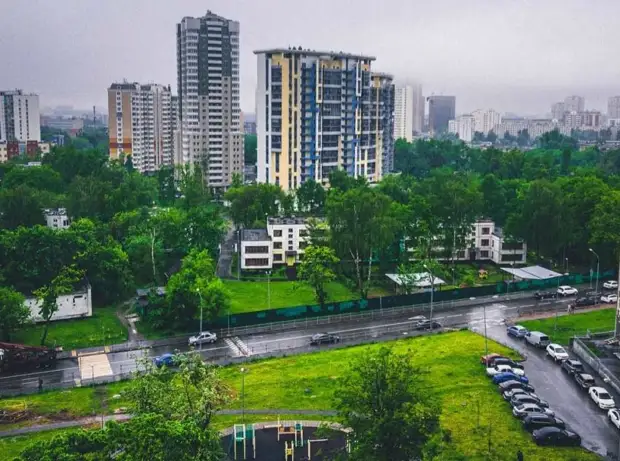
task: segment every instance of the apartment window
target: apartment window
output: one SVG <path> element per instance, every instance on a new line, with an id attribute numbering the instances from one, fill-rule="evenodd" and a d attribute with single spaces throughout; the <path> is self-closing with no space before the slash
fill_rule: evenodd
<path id="1" fill-rule="evenodd" d="M 457 252 L 457 258 L 460 258 L 461 259 L 465 257 L 465 251 L 462 250 Z"/>
<path id="2" fill-rule="evenodd" d="M 308 235 L 308 233 L 307 229 L 300 229 L 299 234 L 300 237 L 304 237 Z"/>
<path id="3" fill-rule="evenodd" d="M 277 249 L 282 249 L 282 242 L 274 242 L 274 249 L 279 250 Z"/>
<path id="4" fill-rule="evenodd" d="M 291 244 L 289 244 L 288 249 L 289 251 L 293 251 L 293 245 Z"/>
<path id="5" fill-rule="evenodd" d="M 269 266 L 269 259 L 267 258 L 249 258 L 251 259 L 246 259 L 245 262 L 246 267 Z"/>
<path id="6" fill-rule="evenodd" d="M 490 233 L 490 228 L 486 227 L 482 228 L 482 234 L 485 235 L 489 235 Z"/>
<path id="7" fill-rule="evenodd" d="M 282 230 L 274 230 L 274 237 L 282 237 Z"/>
<path id="8" fill-rule="evenodd" d="M 489 239 L 482 239 L 481 242 L 481 246 L 489 246 Z"/>
<path id="9" fill-rule="evenodd" d="M 274 258 L 273 256 L 274 262 L 279 262 L 283 261 L 283 255 L 281 254 L 274 254 Z"/>
<path id="10" fill-rule="evenodd" d="M 268 246 L 246 246 L 245 249 L 245 253 L 248 254 L 261 254 L 268 253 Z"/>
<path id="11" fill-rule="evenodd" d="M 486 251 L 481 251 L 481 253 L 480 253 L 482 258 L 488 258 L 489 256 L 489 252 L 485 250 Z"/>

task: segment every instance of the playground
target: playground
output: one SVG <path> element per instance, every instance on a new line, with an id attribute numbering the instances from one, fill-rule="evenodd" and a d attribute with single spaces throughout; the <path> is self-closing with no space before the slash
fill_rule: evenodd
<path id="1" fill-rule="evenodd" d="M 347 449 L 346 433 L 336 425 L 330 425 L 328 430 L 319 427 L 323 422 L 313 421 L 284 421 L 279 419 L 275 422 L 254 424 L 236 424 L 231 428 L 222 432 L 222 444 L 229 460 L 278 461 L 321 461 L 332 459 L 336 453 L 341 453 Z"/>

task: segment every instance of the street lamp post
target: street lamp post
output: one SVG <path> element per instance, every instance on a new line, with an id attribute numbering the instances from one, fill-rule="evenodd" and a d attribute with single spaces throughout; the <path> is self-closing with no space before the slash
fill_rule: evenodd
<path id="1" fill-rule="evenodd" d="M 598 254 L 591 248 L 589 248 L 589 251 L 595 255 L 597 259 L 597 266 L 596 285 L 595 291 L 596 295 L 596 302 L 598 305 L 598 291 L 599 281 L 600 263 L 600 259 Z"/>
<path id="2" fill-rule="evenodd" d="M 434 276 L 426 264 L 425 263 L 423 267 L 427 270 L 431 283 L 430 307 L 430 321 L 429 325 L 431 330 L 433 329 L 433 323 L 432 325 L 433 317 L 433 312 L 434 290 Z"/>
<path id="3" fill-rule="evenodd" d="M 271 271 L 267 271 L 266 273 L 267 275 L 267 279 L 268 297 L 268 309 L 271 309 L 270 298 L 270 279 Z"/>
<path id="4" fill-rule="evenodd" d="M 245 405 L 244 401 L 245 393 L 245 375 L 249 369 L 242 367 L 240 370 L 242 377 L 242 424 L 245 424 Z"/>
<path id="5" fill-rule="evenodd" d="M 484 327 L 485 349 L 485 357 L 489 356 L 488 355 L 488 341 L 487 330 L 486 311 L 486 304 L 483 304 Z"/>
<path id="6" fill-rule="evenodd" d="M 199 296 L 200 302 L 200 334 L 202 334 L 203 330 L 203 305 L 201 293 L 199 288 L 196 289 L 196 290 Z M 202 340 L 200 340 L 199 343 L 199 348 L 201 351 L 202 347 Z"/>

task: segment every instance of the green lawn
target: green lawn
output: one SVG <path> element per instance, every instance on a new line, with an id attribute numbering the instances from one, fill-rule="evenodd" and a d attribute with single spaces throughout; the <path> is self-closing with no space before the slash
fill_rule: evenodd
<path id="1" fill-rule="evenodd" d="M 269 308 L 267 282 L 252 282 L 228 280 L 223 280 L 231 295 L 231 313 L 240 313 L 264 310 Z M 308 287 L 295 282 L 270 282 L 269 286 L 270 294 L 270 305 L 272 309 L 310 304 L 317 304 L 312 290 Z M 328 292 L 330 296 L 330 301 L 343 301 L 360 298 L 340 283 L 334 282 L 328 285 Z"/>
<path id="2" fill-rule="evenodd" d="M 427 371 L 428 391 L 436 396 L 442 405 L 441 425 L 451 432 L 453 441 L 468 459 L 511 459 L 507 455 L 520 449 L 528 461 L 593 461 L 600 458 L 581 449 L 557 448 L 540 448 L 534 445 L 529 434 L 522 429 L 519 421 L 512 417 L 509 405 L 504 401 L 485 375 L 478 359 L 484 350 L 484 337 L 465 331 L 407 339 L 382 344 L 391 345 L 396 351 L 408 353 L 416 365 Z M 253 362 L 247 364 L 248 371 L 245 375 L 245 409 L 274 409 L 274 415 L 246 416 L 246 421 L 261 421 L 277 419 L 276 409 L 307 410 L 332 410 L 332 400 L 338 378 L 345 374 L 352 360 L 381 345 L 376 344 Z M 222 377 L 233 389 L 236 397 L 231 406 L 240 409 L 242 380 L 238 365 L 222 368 Z M 56 394 L 54 408 L 63 407 L 58 401 L 80 399 L 80 395 L 72 393 L 85 390 L 74 390 Z M 221 416 L 216 419 L 216 427 L 221 428 L 241 421 L 241 417 Z M 515 352 L 492 342 L 490 351 L 515 356 Z M 107 396 L 119 393 L 126 384 L 118 383 L 106 387 Z M 488 438 L 492 439 L 491 454 L 488 454 Z M 329 419 L 304 415 L 302 419 Z M 89 405 L 85 404 L 75 411 L 86 411 Z M 286 416 L 286 419 L 301 419 L 301 416 Z M 25 396 L 25 401 L 42 396 Z M 108 408 L 121 404 L 121 399 Z M 0 409 L 8 401 L 0 401 Z"/>
<path id="3" fill-rule="evenodd" d="M 520 322 L 520 324 L 533 331 L 540 331 L 546 333 L 556 343 L 567 345 L 570 338 L 575 335 L 585 335 L 587 331 L 596 332 L 612 331 L 614 329 L 615 307 L 608 309 L 603 309 L 579 314 L 567 315 L 562 315 L 557 317 L 557 330 L 555 317 Z"/>
<path id="4" fill-rule="evenodd" d="M 93 316 L 89 318 L 57 321 L 50 324 L 46 343 L 51 346 L 61 346 L 66 350 L 119 343 L 127 340 L 127 330 L 120 322 L 116 316 L 114 307 L 93 308 Z M 13 342 L 26 344 L 39 345 L 43 330 L 43 325 L 38 324 L 27 327 L 14 336 Z"/>
<path id="5" fill-rule="evenodd" d="M 74 431 L 77 429 L 61 429 L 57 430 L 54 430 L 42 432 L 21 436 L 4 438 L 0 438 L 0 459 L 5 460 L 11 460 L 20 455 L 23 450 L 32 443 L 48 440 L 61 433 Z"/>

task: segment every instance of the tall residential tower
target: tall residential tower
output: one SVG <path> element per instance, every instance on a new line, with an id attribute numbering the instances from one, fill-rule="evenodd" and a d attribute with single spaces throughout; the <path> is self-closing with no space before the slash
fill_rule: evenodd
<path id="1" fill-rule="evenodd" d="M 436 135 L 448 131 L 449 121 L 455 119 L 455 106 L 456 100 L 455 96 L 433 96 L 428 97 L 429 107 L 429 129 L 432 135 Z"/>
<path id="2" fill-rule="evenodd" d="M 239 89 L 239 23 L 219 16 L 209 11 L 201 18 L 184 17 L 177 27 L 177 60 L 181 149 L 177 161 L 184 164 L 198 164 L 203 168 L 205 180 L 210 187 L 219 189 L 226 188 L 231 182 L 233 173 L 243 174 L 243 134 L 242 130 Z"/>
<path id="3" fill-rule="evenodd" d="M 174 147 L 174 114 L 170 86 L 152 84 L 124 83 L 113 83 L 108 90 L 108 112 L 109 154 L 111 159 L 117 159 L 122 155 L 126 156 L 131 155 L 134 167 L 139 171 L 144 173 L 157 171 L 162 165 L 171 165 L 173 161 Z"/>
<path id="4" fill-rule="evenodd" d="M 410 85 L 405 85 L 403 86 L 397 86 L 395 90 L 395 107 L 394 130 L 394 139 L 404 139 L 411 143 L 413 138 L 414 124 L 414 88 Z"/>
<path id="5" fill-rule="evenodd" d="M 373 57 L 346 53 L 305 50 L 301 48 L 256 51 L 258 64 L 258 80 L 256 98 L 256 113 L 258 144 L 257 181 L 280 185 L 285 190 L 295 189 L 309 178 L 327 184 L 330 171 L 341 168 L 353 177 L 363 176 L 373 182 L 381 179 L 384 160 L 391 158 L 383 149 L 390 149 L 391 141 L 385 142 L 383 126 L 378 124 L 381 100 L 390 100 L 389 93 L 393 88 L 384 75 L 371 76 L 371 64 Z"/>
<path id="6" fill-rule="evenodd" d="M 41 140 L 40 125 L 39 96 L 35 94 L 27 94 L 20 90 L 14 90 L 12 91 L 0 91 L 0 142 L 16 142 L 23 143 L 34 142 L 39 143 Z"/>

